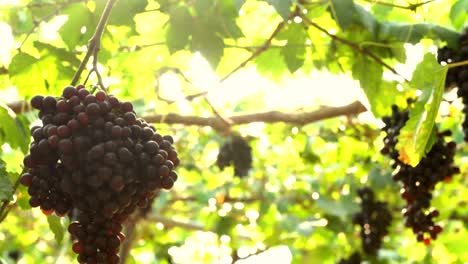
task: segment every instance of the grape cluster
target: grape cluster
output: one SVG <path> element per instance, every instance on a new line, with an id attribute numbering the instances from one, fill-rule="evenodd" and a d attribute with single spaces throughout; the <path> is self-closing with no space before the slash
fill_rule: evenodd
<path id="1" fill-rule="evenodd" d="M 340 264 L 360 264 L 362 260 L 361 256 L 358 252 L 354 252 L 348 259 L 339 259 L 341 260 L 337 263 Z"/>
<path id="2" fill-rule="evenodd" d="M 353 224 L 359 225 L 361 227 L 360 234 L 362 242 L 362 247 L 365 253 L 375 255 L 382 245 L 382 238 L 388 234 L 388 228 L 391 223 L 392 217 L 391 213 L 387 207 L 387 203 L 374 200 L 374 192 L 369 187 L 365 187 L 358 190 L 358 195 L 361 200 L 361 211 L 353 215 Z"/>
<path id="3" fill-rule="evenodd" d="M 34 96 L 31 101 L 32 107 L 39 110 L 39 116 L 43 125 L 32 127 L 31 132 L 34 139 L 30 146 L 30 153 L 24 159 L 24 164 L 28 171 L 21 176 L 21 183 L 26 186 L 31 197 L 29 201 L 32 207 L 40 207 L 46 215 L 54 213 L 60 216 L 72 213 L 76 220 L 69 225 L 68 230 L 74 240 L 73 251 L 78 254 L 79 263 L 119 263 L 118 249 L 124 238 L 122 234 L 122 223 L 138 207 L 145 207 L 160 189 L 170 189 L 177 179 L 177 174 L 173 170 L 180 162 L 171 136 L 161 136 L 154 127 L 137 117 L 130 102 L 122 102 L 115 97 L 99 90 L 94 96 L 82 84 L 75 87 L 69 86 L 64 89 L 61 97 L 57 98 L 50 96 Z"/>
<path id="4" fill-rule="evenodd" d="M 465 118 L 462 124 L 463 129 L 465 136 L 465 141 L 468 141 L 468 74 L 468 65 L 463 65 L 465 66 L 450 68 L 448 71 L 446 79 L 446 87 L 458 86 L 457 94 L 462 100 L 465 106 L 463 110 Z M 437 58 L 440 63 L 454 63 L 462 61 L 468 60 L 468 26 L 464 32 L 459 39 L 459 49 L 455 50 L 446 46 L 439 49 Z"/>
<path id="5" fill-rule="evenodd" d="M 406 200 L 406 206 L 403 210 L 403 214 L 405 218 L 405 225 L 412 228 L 413 232 L 417 235 L 417 240 L 428 245 L 431 239 L 436 239 L 438 235 L 442 230 L 441 226 L 435 224 L 433 218 L 440 214 L 437 210 L 430 210 L 430 201 L 432 198 L 432 192 L 438 182 L 445 181 L 449 181 L 454 175 L 460 173 L 459 168 L 453 165 L 453 159 L 455 152 L 456 146 L 455 142 L 446 142 L 444 138 L 450 135 L 450 131 L 441 132 L 437 134 L 436 140 L 431 149 L 421 160 L 418 165 L 414 167 L 405 164 L 398 159 L 398 152 L 395 148 L 400 129 L 408 119 L 408 110 L 401 112 L 396 106 L 392 106 L 393 111 L 392 116 L 383 118 L 385 125 L 382 129 L 388 134 L 384 139 L 384 147 L 381 152 L 391 157 L 394 161 L 393 167 L 397 169 L 393 176 L 393 180 L 400 182 L 402 186 L 401 193 L 402 198 Z"/>
<path id="6" fill-rule="evenodd" d="M 230 140 L 225 143 L 220 149 L 218 154 L 216 163 L 218 167 L 223 171 L 225 167 L 233 165 L 234 167 L 234 175 L 241 177 L 241 178 L 247 176 L 248 172 L 252 166 L 252 149 L 248 144 L 241 136 L 233 135 Z"/>
<path id="7" fill-rule="evenodd" d="M 399 154 L 395 147 L 397 143 L 397 139 L 401 129 L 409 118 L 409 110 L 407 109 L 400 111 L 396 105 L 392 105 L 392 116 L 383 116 L 383 121 L 385 125 L 382 129 L 386 134 L 383 140 L 384 142 L 384 146 L 381 150 L 382 155 L 388 155 L 391 159 L 395 161 L 392 165 L 394 169 L 402 163 L 398 160 Z"/>

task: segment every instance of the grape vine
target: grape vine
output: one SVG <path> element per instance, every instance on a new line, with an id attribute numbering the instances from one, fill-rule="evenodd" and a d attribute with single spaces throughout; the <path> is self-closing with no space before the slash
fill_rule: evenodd
<path id="1" fill-rule="evenodd" d="M 24 159 L 24 164 L 28 171 L 21 176 L 21 183 L 28 187 L 28 192 L 31 196 L 29 202 L 32 207 L 40 207 L 44 214 L 49 215 L 55 212 L 59 216 L 72 215 L 75 220 L 69 225 L 68 230 L 74 240 L 73 251 L 78 254 L 78 263 L 119 263 L 118 249 L 125 236 L 121 232 L 123 223 L 137 207 L 146 207 L 149 201 L 162 189 L 171 189 L 178 176 L 173 169 L 179 165 L 180 161 L 173 145 L 174 141 L 171 136 L 158 134 L 155 128 L 136 116 L 131 103 L 122 101 L 99 90 L 94 96 L 82 85 L 65 87 L 61 97 L 43 96 L 38 95 L 32 98 L 31 105 L 38 110 L 42 125 L 33 127 L 31 131 L 34 140 L 30 146 L 30 153 Z"/>
<path id="2" fill-rule="evenodd" d="M 358 195 L 361 200 L 361 211 L 353 215 L 353 224 L 358 225 L 361 227 L 360 233 L 363 251 L 367 254 L 375 255 L 381 246 L 383 237 L 388 234 L 388 228 L 391 223 L 392 217 L 391 213 L 387 207 L 387 203 L 385 202 L 375 201 L 374 196 L 374 192 L 369 187 L 365 187 L 358 190 Z"/>
<path id="3" fill-rule="evenodd" d="M 241 136 L 233 135 L 220 149 L 218 154 L 216 163 L 220 170 L 224 170 L 225 167 L 233 165 L 234 169 L 234 175 L 241 178 L 247 176 L 248 172 L 252 167 L 252 149 L 248 144 Z"/>
<path id="4" fill-rule="evenodd" d="M 382 118 L 385 125 L 382 129 L 386 134 L 384 141 L 385 147 L 380 151 L 394 160 L 392 167 L 396 169 L 392 180 L 402 183 L 401 196 L 406 201 L 406 205 L 402 212 L 405 218 L 405 225 L 411 228 L 416 235 L 418 241 L 423 242 L 428 246 L 431 239 L 436 239 L 438 235 L 442 230 L 442 227 L 434 222 L 434 218 L 438 216 L 439 212 L 434 209 L 430 209 L 430 202 L 432 198 L 432 192 L 438 182 L 445 181 L 449 181 L 454 175 L 460 173 L 459 168 L 453 165 L 453 159 L 455 152 L 456 146 L 455 142 L 446 142 L 444 138 L 451 134 L 449 130 L 440 133 L 436 132 L 436 140 L 431 149 L 415 168 L 405 164 L 399 160 L 399 154 L 395 147 L 398 141 L 397 138 L 401 129 L 409 118 L 409 108 L 401 112 L 395 104 L 392 108 L 392 115 Z"/>

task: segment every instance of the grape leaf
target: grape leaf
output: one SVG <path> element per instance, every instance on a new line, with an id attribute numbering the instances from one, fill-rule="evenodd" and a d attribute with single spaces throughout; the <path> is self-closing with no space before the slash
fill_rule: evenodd
<path id="1" fill-rule="evenodd" d="M 448 28 L 442 27 L 442 26 L 429 23 L 424 23 L 412 24 L 389 22 L 385 22 L 381 24 L 379 32 L 379 39 L 384 40 L 388 40 L 401 42 L 405 42 L 413 44 L 419 43 L 421 39 L 426 38 L 439 39 L 446 42 L 449 47 L 457 47 L 459 37 L 459 33 Z"/>
<path id="2" fill-rule="evenodd" d="M 331 3 L 332 3 L 331 10 L 330 10 L 333 18 L 335 19 L 338 24 L 342 29 L 346 29 L 352 24 L 356 10 L 355 5 L 353 0 L 332 0 Z"/>
<path id="3" fill-rule="evenodd" d="M 50 215 L 48 216 L 47 217 L 47 221 L 49 225 L 49 227 L 54 234 L 55 239 L 58 244 L 60 245 L 63 239 L 64 235 L 64 231 L 65 229 L 61 222 L 60 218 L 58 216 L 54 215 Z"/>
<path id="4" fill-rule="evenodd" d="M 390 82 L 383 80 L 383 70 L 382 66 L 365 56 L 360 55 L 355 57 L 354 63 L 352 67 L 352 75 L 354 79 L 359 80 L 361 88 L 363 89 L 370 103 L 372 113 L 377 117 L 389 114 L 391 105 L 395 103 L 395 98 L 398 97 L 397 82 Z"/>
<path id="5" fill-rule="evenodd" d="M 196 0 L 194 4 L 194 7 L 198 14 L 202 14 L 211 13 L 213 8 L 215 7 L 215 6 L 211 0 Z"/>
<path id="6" fill-rule="evenodd" d="M 166 32 L 166 37 L 167 45 L 171 53 L 172 52 L 182 49 L 189 43 L 189 38 L 191 34 L 192 24 L 192 17 L 187 7 L 183 6 L 179 6 L 170 10 L 169 26 Z"/>
<path id="7" fill-rule="evenodd" d="M 29 70 L 33 67 L 34 63 L 37 62 L 38 59 L 26 53 L 22 52 L 17 54 L 13 57 L 8 69 L 9 76 L 12 77 L 18 74 L 25 72 Z"/>
<path id="8" fill-rule="evenodd" d="M 29 130 L 24 127 L 20 120 L 16 119 L 14 112 L 5 105 L 0 103 L 0 134 L 3 135 L 4 142 L 8 143 L 12 148 L 19 148 L 26 153 L 28 149 L 29 139 L 29 135 L 26 130 Z"/>
<path id="9" fill-rule="evenodd" d="M 448 69 L 448 66 L 441 66 L 437 61 L 433 54 L 427 53 L 424 57 L 423 61 L 418 64 L 413 74 L 413 77 L 409 85 L 415 89 L 421 89 L 422 92 L 414 106 L 410 111 L 409 115 L 409 119 L 401 130 L 396 148 L 399 152 L 401 161 L 412 166 L 416 166 L 429 149 L 434 142 L 430 135 L 435 136 L 433 132 L 435 121 L 442 98 L 445 85 L 445 80 Z"/>
<path id="10" fill-rule="evenodd" d="M 451 21 L 455 28 L 460 29 L 462 28 L 464 24 L 468 17 L 468 0 L 457 0 L 452 6 L 449 15 Z"/>
<path id="11" fill-rule="evenodd" d="M 195 51 L 199 51 L 203 56 L 210 64 L 213 69 L 216 69 L 224 53 L 224 43 L 223 39 L 216 34 L 216 32 L 211 31 L 204 27 L 200 28 L 197 28 L 202 30 L 194 30 L 192 38 L 192 49 Z"/>
<path id="12" fill-rule="evenodd" d="M 303 66 L 305 59 L 306 50 L 305 45 L 306 40 L 308 37 L 307 31 L 299 24 L 293 23 L 292 24 L 288 24 L 286 28 L 278 34 L 277 39 L 287 40 L 287 43 L 285 47 L 281 49 L 280 53 L 281 53 L 290 72 L 293 73 Z"/>
<path id="13" fill-rule="evenodd" d="M 354 9 L 355 8 L 357 16 L 357 20 L 369 31 L 376 37 L 377 36 L 378 28 L 379 24 L 375 17 L 368 11 L 359 5 L 355 5 Z"/>
<path id="14" fill-rule="evenodd" d="M 69 62 L 72 66 L 78 67 L 80 63 L 80 61 L 73 52 L 67 51 L 66 49 L 62 48 L 58 48 L 52 45 L 45 43 L 37 41 L 34 41 L 34 47 L 35 47 L 41 52 L 46 52 L 55 56 L 63 61 Z"/>
<path id="15" fill-rule="evenodd" d="M 72 50 L 78 45 L 82 45 L 86 44 L 91 37 L 96 24 L 96 19 L 86 5 L 81 3 L 77 3 L 79 4 L 74 4 L 64 9 L 63 13 L 69 16 L 67 20 L 58 31 L 62 39 L 69 49 Z M 86 27 L 86 32 L 82 34 L 81 28 Z"/>
<path id="16" fill-rule="evenodd" d="M 136 14 L 143 12 L 148 4 L 148 0 L 118 0 L 112 10 L 112 12 L 109 18 L 109 24 L 114 25 L 125 26 L 129 26 L 134 29 L 135 23 L 134 18 Z"/>
<path id="17" fill-rule="evenodd" d="M 337 201 L 329 198 L 320 196 L 320 198 L 316 201 L 316 205 L 321 209 L 328 214 L 335 216 L 342 217 L 344 217 L 352 214 L 359 210 L 359 208 L 357 204 L 352 202 L 348 199 L 342 199 Z"/>
<path id="18" fill-rule="evenodd" d="M 14 191 L 12 183 L 6 170 L 6 165 L 4 161 L 0 159 L 0 201 L 9 200 L 11 200 Z"/>
<path id="19" fill-rule="evenodd" d="M 285 62 L 280 53 L 279 49 L 268 49 L 257 57 L 255 60 L 256 66 L 257 64 L 257 69 L 260 73 L 273 79 L 278 80 L 282 77 L 286 68 Z"/>
<path id="20" fill-rule="evenodd" d="M 269 4 L 273 6 L 280 16 L 286 21 L 287 21 L 291 12 L 291 8 L 293 4 L 293 0 L 266 0 Z"/>
<path id="21" fill-rule="evenodd" d="M 239 11 L 242 7 L 246 1 L 247 0 L 233 0 L 233 3 L 237 9 Z"/>

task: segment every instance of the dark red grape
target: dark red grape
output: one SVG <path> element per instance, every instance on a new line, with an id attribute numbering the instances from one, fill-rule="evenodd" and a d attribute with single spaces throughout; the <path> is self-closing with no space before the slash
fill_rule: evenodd
<path id="1" fill-rule="evenodd" d="M 66 87 L 63 91 L 63 94 L 61 95 L 67 99 L 72 98 L 70 97 L 74 96 L 78 94 L 78 92 L 75 87 L 71 86 Z"/>
<path id="2" fill-rule="evenodd" d="M 106 96 L 106 94 L 102 91 L 98 91 L 96 94 L 96 98 L 97 100 L 102 102 L 103 101 L 105 100 Z"/>
<path id="3" fill-rule="evenodd" d="M 31 100 L 31 106 L 36 109 L 38 110 L 42 110 L 43 105 L 43 101 L 44 97 L 40 95 L 38 95 L 34 96 Z"/>

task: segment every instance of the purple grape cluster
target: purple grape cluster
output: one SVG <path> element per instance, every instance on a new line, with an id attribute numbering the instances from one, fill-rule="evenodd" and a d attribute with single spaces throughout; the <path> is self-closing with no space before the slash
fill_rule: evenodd
<path id="1" fill-rule="evenodd" d="M 450 68 L 448 71 L 446 79 L 446 87 L 458 86 L 457 94 L 462 100 L 465 106 L 463 110 L 465 117 L 462 126 L 465 136 L 465 141 L 468 142 L 468 117 L 467 119 L 468 111 L 468 65 L 463 65 L 465 66 Z M 468 26 L 460 36 L 459 41 L 459 47 L 457 50 L 450 48 L 446 46 L 439 49 L 437 58 L 440 63 L 454 63 L 468 60 Z"/>
<path id="2" fill-rule="evenodd" d="M 360 234 L 362 242 L 362 247 L 365 253 L 375 255 L 381 246 L 383 237 L 388 234 L 388 229 L 391 223 L 392 219 L 391 213 L 387 207 L 387 203 L 374 200 L 374 192 L 369 187 L 365 187 L 358 190 L 358 195 L 361 200 L 361 211 L 353 215 L 353 224 L 361 226 Z"/>
<path id="3" fill-rule="evenodd" d="M 430 210 L 430 202 L 432 198 L 432 193 L 437 183 L 444 181 L 450 181 L 454 175 L 460 173 L 459 168 L 453 165 L 454 157 L 456 146 L 456 142 L 446 142 L 444 137 L 451 136 L 450 131 L 437 133 L 437 138 L 430 151 L 421 160 L 418 165 L 414 167 L 405 164 L 398 159 L 398 152 L 395 148 L 400 130 L 404 125 L 408 119 L 408 110 L 400 111 L 397 106 L 392 106 L 392 115 L 382 119 L 385 125 L 382 129 L 386 134 L 384 141 L 385 146 L 380 152 L 391 157 L 394 161 L 393 166 L 396 170 L 393 176 L 393 180 L 401 183 L 402 186 L 401 193 L 402 198 L 406 200 L 406 205 L 403 211 L 406 226 L 412 228 L 413 232 L 417 235 L 417 240 L 428 245 L 431 239 L 436 239 L 438 235 L 442 230 L 442 227 L 434 222 L 433 218 L 440 214 L 437 210 Z"/>
<path id="4" fill-rule="evenodd" d="M 136 116 L 131 103 L 122 101 L 99 90 L 94 96 L 82 85 L 65 87 L 61 97 L 43 96 L 38 95 L 32 98 L 31 103 L 32 107 L 39 110 L 39 115 L 43 126 L 36 126 L 31 129 L 33 140 L 30 147 L 30 153 L 24 159 L 24 164 L 28 171 L 21 176 L 21 183 L 26 186 L 31 197 L 29 202 L 32 207 L 40 207 L 46 215 L 54 213 L 61 216 L 72 212 L 77 221 L 72 222 L 68 229 L 74 241 L 73 251 L 78 254 L 79 263 L 119 263 L 118 249 L 124 237 L 121 232 L 122 224 L 137 207 L 145 207 L 160 189 L 171 189 L 177 179 L 177 173 L 173 170 L 180 162 L 171 136 L 163 136 L 156 132 L 155 128 Z"/>
<path id="5" fill-rule="evenodd" d="M 252 167 L 252 149 L 248 144 L 241 136 L 233 135 L 220 149 L 218 154 L 216 163 L 220 170 L 224 170 L 224 168 L 233 165 L 234 169 L 234 175 L 241 178 L 247 176 L 249 171 Z"/>

